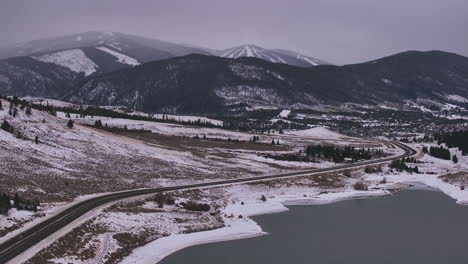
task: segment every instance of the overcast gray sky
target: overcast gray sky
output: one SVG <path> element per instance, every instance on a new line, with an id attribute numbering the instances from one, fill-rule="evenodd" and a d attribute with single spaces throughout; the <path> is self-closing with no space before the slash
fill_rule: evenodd
<path id="1" fill-rule="evenodd" d="M 219 49 L 248 43 L 255 44 L 268 48 L 282 48 L 294 50 L 338 64 L 361 62 L 407 50 L 431 50 L 436 49 L 455 52 L 468 57 L 468 0 L 235 0 L 75 0 L 0 0 L 0 45 L 53 36 L 77 33 L 94 30 L 103 30 L 135 34 L 169 41 L 185 43 Z"/>

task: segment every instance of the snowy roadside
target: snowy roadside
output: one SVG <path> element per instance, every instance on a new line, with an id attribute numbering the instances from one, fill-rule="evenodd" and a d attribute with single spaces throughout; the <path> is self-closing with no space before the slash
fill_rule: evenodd
<path id="1" fill-rule="evenodd" d="M 49 246 L 57 240 L 62 237 L 68 234 L 70 231 L 84 223 L 86 221 L 100 214 L 102 210 L 112 205 L 122 201 L 113 201 L 115 202 L 108 203 L 95 208 L 89 211 L 85 214 L 76 219 L 72 222 L 66 226 L 62 228 L 52 235 L 43 240 L 8 262 L 6 263 L 23 263 L 39 252 L 43 249 Z M 81 196 L 74 200 L 72 203 L 61 206 L 55 207 L 51 210 L 53 213 L 43 219 L 39 219 L 40 221 L 31 223 L 31 225 L 39 223 L 59 213 L 76 204 L 85 200 L 104 195 L 109 193 L 104 193 L 102 194 Z M 149 195 L 140 195 L 142 196 L 132 197 L 124 200 L 127 201 L 132 201 L 137 199 L 141 199 Z M 18 232 L 25 231 L 23 229 Z M 28 226 L 23 228 L 30 227 Z"/>
<path id="2" fill-rule="evenodd" d="M 15 236 L 31 227 L 40 223 L 54 216 L 75 205 L 80 202 L 97 197 L 105 195 L 110 193 L 102 193 L 98 194 L 88 195 L 83 195 L 76 198 L 72 202 L 67 202 L 44 204 L 40 206 L 44 209 L 39 212 L 45 215 L 41 217 L 34 217 L 34 219 L 28 222 L 20 228 L 17 229 L 0 238 L 0 243 L 2 243 L 10 238 Z M 19 211 L 16 213 L 14 211 L 12 217 L 17 215 L 23 217 L 32 216 L 33 214 L 26 211 Z"/>

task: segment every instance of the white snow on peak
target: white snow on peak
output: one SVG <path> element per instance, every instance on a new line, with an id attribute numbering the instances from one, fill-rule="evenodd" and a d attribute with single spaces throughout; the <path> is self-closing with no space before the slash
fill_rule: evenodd
<path id="1" fill-rule="evenodd" d="M 316 62 L 309 58 L 303 55 L 299 54 L 296 57 L 297 59 L 302 60 L 306 62 L 312 64 L 310 65 L 316 66 L 320 64 Z"/>
<path id="2" fill-rule="evenodd" d="M 117 61 L 120 63 L 127 64 L 132 66 L 136 66 L 141 64 L 135 59 L 126 55 L 112 50 L 106 47 L 96 47 L 96 49 L 98 49 L 107 53 L 117 58 Z"/>
<path id="3" fill-rule="evenodd" d="M 251 45 L 245 45 L 237 47 L 226 50 L 223 54 L 220 55 L 223 57 L 229 58 L 250 57 L 256 57 L 264 51 L 264 49 L 257 46 Z"/>
<path id="4" fill-rule="evenodd" d="M 70 50 L 62 51 L 44 55 L 35 57 L 37 56 L 31 57 L 37 60 L 48 63 L 51 63 L 65 67 L 75 72 L 83 72 L 86 77 L 97 71 L 98 66 L 90 59 L 89 59 L 81 49 L 72 49 Z"/>
<path id="5" fill-rule="evenodd" d="M 224 51 L 219 55 L 222 57 L 231 58 L 250 57 L 254 57 L 277 63 L 279 62 L 283 63 L 287 63 L 284 59 L 270 51 L 255 45 L 248 44 L 243 46 L 235 47 Z"/>
<path id="6" fill-rule="evenodd" d="M 318 66 L 316 65 L 326 64 L 326 62 L 291 51 L 279 50 L 273 50 L 265 49 L 261 47 L 255 45 L 248 44 L 236 47 L 217 52 L 217 56 L 228 58 L 253 57 L 259 58 L 270 62 L 277 63 L 291 64 L 294 65 L 299 64 L 304 66 L 304 64 L 308 64 L 312 66 Z"/>
<path id="7" fill-rule="evenodd" d="M 453 101 L 463 103 L 468 103 L 468 99 L 464 97 L 457 95 L 447 95 L 447 99 Z"/>

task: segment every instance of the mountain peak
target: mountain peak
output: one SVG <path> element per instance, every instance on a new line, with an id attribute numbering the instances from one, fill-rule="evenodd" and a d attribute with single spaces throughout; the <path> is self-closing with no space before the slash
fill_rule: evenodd
<path id="1" fill-rule="evenodd" d="M 288 64 L 296 66 L 305 67 L 315 66 L 325 64 L 329 64 L 318 59 L 301 54 L 296 52 L 278 49 L 266 49 L 257 45 L 251 44 L 243 44 L 245 45 L 238 46 L 216 52 L 214 53 L 220 57 L 231 58 L 250 57 L 254 57 L 275 63 L 281 63 Z"/>
<path id="2" fill-rule="evenodd" d="M 228 49 L 223 51 L 220 55 L 222 57 L 230 58 L 249 57 L 258 57 L 260 58 L 265 56 L 266 55 L 262 53 L 266 50 L 258 46 L 251 44 L 245 44 L 240 46 L 239 46 Z"/>

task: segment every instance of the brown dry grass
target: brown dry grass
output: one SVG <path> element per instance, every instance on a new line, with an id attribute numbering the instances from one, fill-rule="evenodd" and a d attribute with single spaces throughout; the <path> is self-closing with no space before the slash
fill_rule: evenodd
<path id="1" fill-rule="evenodd" d="M 105 226 L 95 223 L 94 218 L 87 221 L 81 225 L 75 228 L 64 236 L 60 238 L 55 242 L 41 251 L 24 263 L 27 264 L 32 264 L 55 263 L 49 260 L 59 256 L 75 256 L 81 261 L 89 260 L 95 257 L 97 249 L 93 244 L 89 244 L 96 235 L 107 233 L 107 230 Z"/>
<path id="2" fill-rule="evenodd" d="M 441 179 L 445 182 L 452 184 L 456 184 L 462 186 L 468 186 L 468 171 L 459 171 L 461 172 L 446 174 L 439 177 Z"/>
<path id="3" fill-rule="evenodd" d="M 345 177 L 339 174 L 335 173 L 331 173 L 326 175 L 316 175 L 300 177 L 274 180 L 266 181 L 261 181 L 250 183 L 247 185 L 258 186 L 266 186 L 272 188 L 289 187 L 293 186 L 312 187 L 318 187 L 326 189 L 335 188 L 340 188 L 345 187 L 345 180 L 344 182 Z"/>

